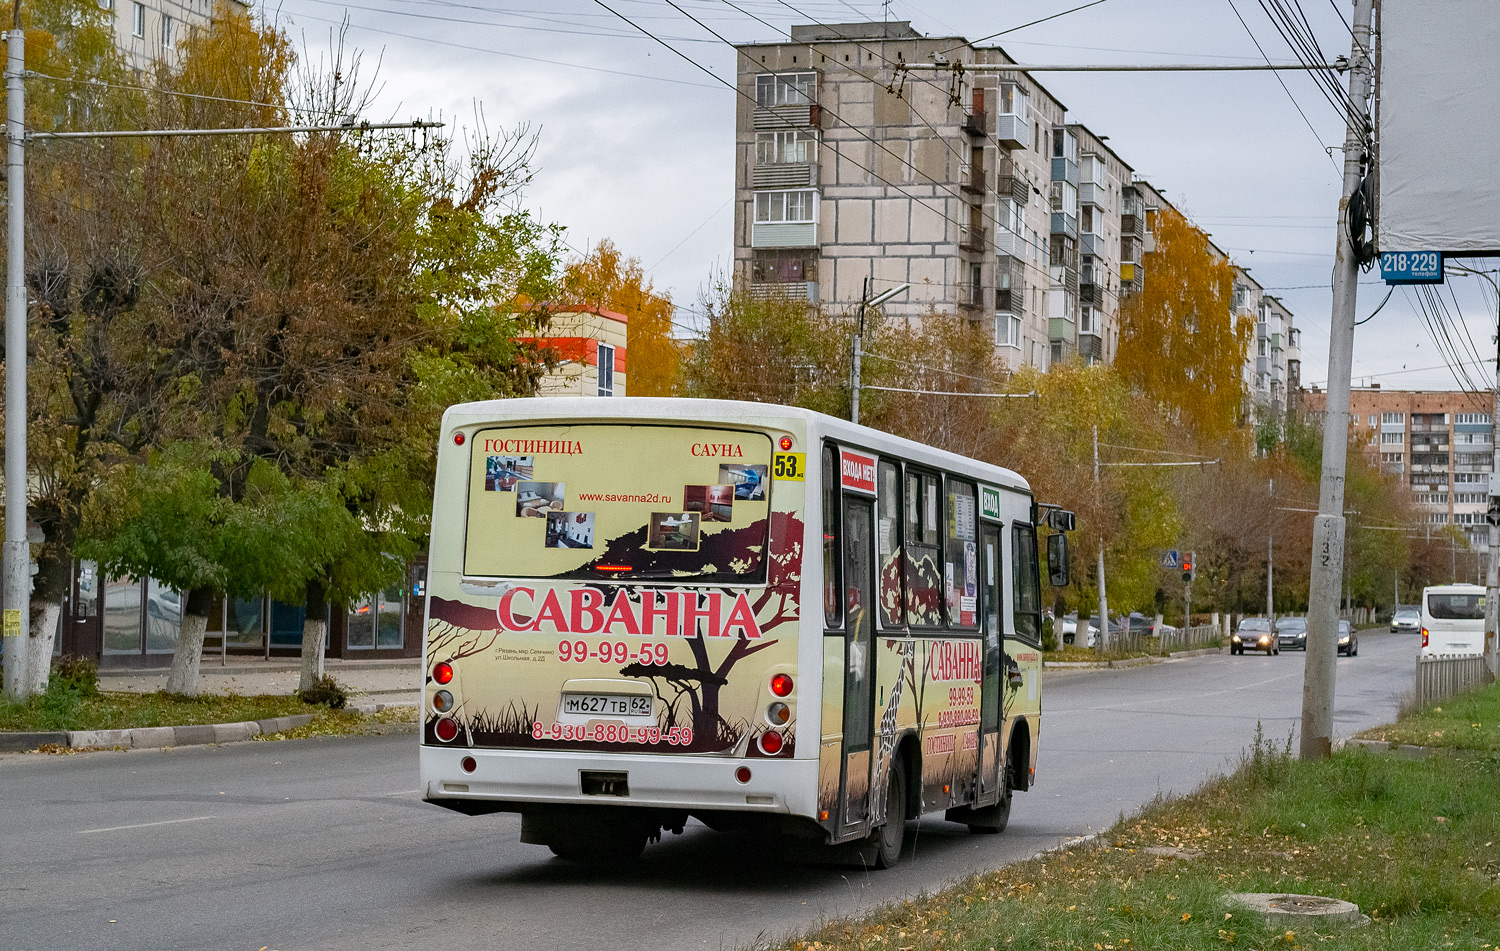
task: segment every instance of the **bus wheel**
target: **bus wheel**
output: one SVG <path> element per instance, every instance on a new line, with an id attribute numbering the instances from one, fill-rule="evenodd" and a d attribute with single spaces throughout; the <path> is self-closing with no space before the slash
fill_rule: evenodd
<path id="1" fill-rule="evenodd" d="M 893 758 L 889 770 L 890 775 L 886 794 L 886 821 L 872 836 L 875 851 L 873 863 L 877 869 L 888 869 L 894 867 L 899 861 L 904 842 L 906 789 L 905 769 L 899 758 Z"/>
<path id="2" fill-rule="evenodd" d="M 993 805 L 971 810 L 965 820 L 969 831 L 974 834 L 998 834 L 1004 831 L 1007 826 L 1012 807 L 1014 790 L 1011 780 L 1011 766 L 1008 765 L 1002 778 L 1003 786 L 1000 800 Z"/>

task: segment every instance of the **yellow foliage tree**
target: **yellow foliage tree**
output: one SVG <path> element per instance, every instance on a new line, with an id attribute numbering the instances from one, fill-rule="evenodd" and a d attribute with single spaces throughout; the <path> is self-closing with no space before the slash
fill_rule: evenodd
<path id="1" fill-rule="evenodd" d="M 1149 258 L 1144 289 L 1126 300 L 1121 309 L 1121 334 L 1116 367 L 1126 383 L 1159 406 L 1173 422 L 1202 439 L 1217 440 L 1227 435 L 1239 424 L 1243 401 L 1243 366 L 1254 331 L 1253 317 L 1231 313 L 1235 268 L 1211 249 L 1206 235 L 1173 209 L 1163 208 L 1156 216 L 1156 248 Z"/>
<path id="2" fill-rule="evenodd" d="M 672 337 L 672 318 L 674 307 L 669 294 L 657 292 L 645 275 L 638 258 L 625 258 L 610 240 L 604 238 L 585 257 L 567 264 L 562 286 L 570 302 L 592 305 L 627 315 L 627 393 L 633 396 L 671 396 L 676 389 L 680 352 Z"/>

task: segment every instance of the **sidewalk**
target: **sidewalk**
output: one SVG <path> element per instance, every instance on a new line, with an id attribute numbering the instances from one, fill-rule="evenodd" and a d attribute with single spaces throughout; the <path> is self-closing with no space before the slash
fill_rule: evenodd
<path id="1" fill-rule="evenodd" d="M 325 660 L 325 672 L 350 689 L 352 702 L 375 702 L 387 705 L 420 705 L 423 676 L 420 659 L 401 660 Z M 200 667 L 200 691 L 206 693 L 253 695 L 288 695 L 295 692 L 299 682 L 300 660 L 293 658 L 280 658 L 230 657 L 226 666 L 220 666 L 216 658 L 204 658 Z M 106 669 L 99 672 L 99 688 L 107 691 L 154 692 L 166 686 L 168 668 L 150 669 Z"/>

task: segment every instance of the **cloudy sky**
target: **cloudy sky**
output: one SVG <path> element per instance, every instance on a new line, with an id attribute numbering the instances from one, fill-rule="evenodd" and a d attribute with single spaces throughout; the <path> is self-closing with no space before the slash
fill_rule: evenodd
<path id="1" fill-rule="evenodd" d="M 264 8 L 313 59 L 326 54 L 335 25 L 347 17 L 349 42 L 364 52 L 364 76 L 377 82 L 376 115 L 400 118 L 434 115 L 470 127 L 479 109 L 492 130 L 526 124 L 540 135 L 536 177 L 523 202 L 542 217 L 566 226 L 569 244 L 581 250 L 606 237 L 643 263 L 658 289 L 671 292 L 683 323 L 692 326 L 700 290 L 731 261 L 734 93 L 708 74 L 733 82 L 736 55 L 708 29 L 733 42 L 778 41 L 790 24 L 883 19 L 888 7 L 865 0 L 673 0 L 703 25 L 661 0 L 282 0 Z M 1087 124 L 1292 308 L 1303 332 L 1304 382 L 1322 384 L 1326 377 L 1334 216 L 1339 193 L 1343 120 L 1307 75 L 1258 73 L 1039 74 L 1038 78 L 1068 107 L 1070 120 Z M 1106 0 L 1079 11 L 993 39 L 1021 63 L 1264 63 L 1255 41 L 1278 63 L 1293 59 L 1257 0 Z M 1411 291 L 1399 289 L 1356 336 L 1355 385 L 1373 381 L 1387 388 L 1452 389 L 1494 381 L 1494 296 L 1473 277 L 1450 281 L 1443 293 L 1449 332 L 1434 339 Z M 890 0 L 887 15 L 929 35 L 978 39 L 1078 6 L 1086 0 Z M 1349 0 L 1306 0 L 1302 5 L 1329 57 L 1349 53 Z M 1358 313 L 1369 315 L 1387 294 L 1375 271 L 1362 275 Z M 605 4 L 664 42 L 649 38 L 606 8 Z M 1470 365 L 1453 368 L 1454 352 Z"/>

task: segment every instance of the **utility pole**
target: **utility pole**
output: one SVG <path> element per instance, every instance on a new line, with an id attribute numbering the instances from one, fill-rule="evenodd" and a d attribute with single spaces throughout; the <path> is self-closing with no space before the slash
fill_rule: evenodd
<path id="1" fill-rule="evenodd" d="M 1358 266 L 1346 220 L 1350 197 L 1360 187 L 1368 158 L 1363 142 L 1369 131 L 1366 105 L 1370 95 L 1372 65 L 1369 56 L 1373 0 L 1353 0 L 1352 41 L 1348 89 L 1353 106 L 1346 129 L 1343 188 L 1338 210 L 1329 354 L 1327 409 L 1324 422 L 1319 508 L 1314 524 L 1311 564 L 1307 644 L 1299 754 L 1304 759 L 1326 758 L 1332 751 L 1337 645 L 1337 610 L 1345 537 L 1343 514 Z"/>
<path id="2" fill-rule="evenodd" d="M 1273 567 L 1274 531 L 1274 521 L 1268 530 L 1266 605 L 1266 615 L 1274 633 Z M 1268 498 L 1274 497 L 1274 480 L 1268 480 Z M 1271 514 L 1270 518 L 1275 519 L 1275 509 L 1273 505 L 1268 507 Z"/>
<path id="3" fill-rule="evenodd" d="M 1108 636 L 1108 606 L 1105 577 L 1104 544 L 1101 526 L 1098 544 L 1097 561 L 1098 605 L 1100 624 L 1095 647 L 1097 653 L 1105 653 Z M 1099 459 L 1098 428 L 1096 423 L 1093 428 L 1093 477 L 1095 494 L 1096 510 L 1102 511 L 1099 505 L 1100 497 L 1100 468 Z M 1080 616 L 1080 621 L 1086 633 L 1087 625 Z"/>
<path id="4" fill-rule="evenodd" d="M 869 295 L 869 278 L 865 277 L 855 330 L 852 340 L 851 369 L 850 385 L 851 389 L 851 422 L 857 425 L 859 421 L 861 378 L 861 356 L 862 338 L 865 316 Z"/>
<path id="5" fill-rule="evenodd" d="M 13 29 L 6 35 L 7 59 L 5 78 L 7 97 L 7 278 L 5 316 L 5 524 L 3 548 L 3 672 L 3 692 L 7 698 L 20 699 L 29 695 L 28 659 L 30 558 L 27 530 L 27 298 L 24 277 L 24 32 L 21 27 L 20 0 L 15 0 Z"/>

